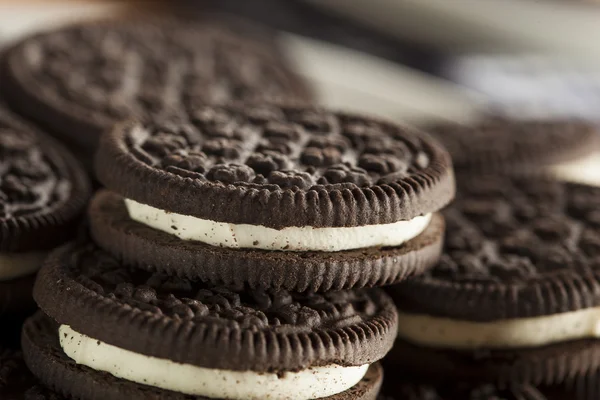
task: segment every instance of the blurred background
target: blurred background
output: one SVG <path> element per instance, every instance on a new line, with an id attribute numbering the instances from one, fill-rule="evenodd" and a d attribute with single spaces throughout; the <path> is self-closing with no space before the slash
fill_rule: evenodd
<path id="1" fill-rule="evenodd" d="M 277 38 L 300 73 L 313 83 L 321 103 L 328 106 L 364 112 L 415 124 L 433 120 L 468 122 L 485 110 L 518 118 L 577 117 L 600 121 L 600 47 L 596 44 L 600 36 L 600 3 L 582 0 L 501 0 L 491 1 L 469 0 L 210 0 L 135 1 L 51 0 L 0 0 L 0 43 L 6 44 L 32 32 L 87 18 L 138 15 L 142 13 L 177 14 L 185 18 L 194 18 L 213 11 L 224 11 L 253 20 L 277 32 Z M 595 155 L 560 170 L 560 174 L 600 185 L 600 156 Z"/>

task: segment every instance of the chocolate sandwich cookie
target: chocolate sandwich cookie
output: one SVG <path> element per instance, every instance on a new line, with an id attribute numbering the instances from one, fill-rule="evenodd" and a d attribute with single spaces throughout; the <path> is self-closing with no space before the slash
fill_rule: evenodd
<path id="1" fill-rule="evenodd" d="M 90 191 L 89 184 L 81 167 L 69 153 L 59 144 L 0 107 L 0 319 L 3 315 L 22 312 L 32 307 L 31 292 L 35 273 L 48 251 L 69 239 L 85 207 Z"/>
<path id="2" fill-rule="evenodd" d="M 438 259 L 442 243 L 443 220 L 436 212 L 454 197 L 454 178 L 450 158 L 437 142 L 419 131 L 366 117 L 332 112 L 312 107 L 271 105 L 244 106 L 200 107 L 192 114 L 191 123 L 164 121 L 129 122 L 118 126 L 101 140 L 96 160 L 97 177 L 112 191 L 98 194 L 90 208 L 92 234 L 100 245 L 130 263 L 165 272 L 225 285 L 247 283 L 253 288 L 279 288 L 298 291 L 325 291 L 393 283 L 424 271 Z"/>
<path id="3" fill-rule="evenodd" d="M 455 168 L 458 173 L 480 174 L 485 173 L 532 173 L 543 172 L 543 168 L 556 164 L 574 160 L 582 156 L 600 150 L 600 134 L 595 124 L 579 120 L 520 120 L 497 117 L 487 117 L 471 125 L 448 123 L 428 127 L 427 130 L 433 134 L 446 146 L 452 157 Z"/>
<path id="4" fill-rule="evenodd" d="M 521 179 L 490 176 L 461 182 L 456 200 L 444 213 L 447 223 L 445 250 L 439 264 L 422 276 L 390 289 L 399 309 L 399 336 L 391 360 L 406 369 L 450 378 L 485 380 L 511 383 L 555 384 L 574 376 L 600 370 L 600 345 L 598 325 L 600 310 L 600 188 L 539 179 Z"/>
<path id="5" fill-rule="evenodd" d="M 266 291 L 216 287 L 160 273 L 127 267 L 94 245 L 70 244 L 53 253 L 40 272 L 33 294 L 42 311 L 27 321 L 24 327 L 22 342 L 27 365 L 45 386 L 68 398 L 87 399 L 267 399 L 376 399 L 383 371 L 376 362 L 388 352 L 395 340 L 397 325 L 394 303 L 381 290 L 374 289 L 318 294 L 302 294 L 272 290 Z"/>
<path id="6" fill-rule="evenodd" d="M 111 20 L 72 26 L 51 31 L 28 38 L 8 50 L 3 63 L 4 95 L 17 111 L 92 154 L 100 134 L 129 115 L 155 115 L 207 103 L 235 100 L 250 101 L 267 98 L 291 98 L 304 101 L 311 99 L 307 86 L 289 67 L 283 55 L 275 51 L 275 47 L 239 35 L 219 24 L 185 22 L 177 20 Z"/>

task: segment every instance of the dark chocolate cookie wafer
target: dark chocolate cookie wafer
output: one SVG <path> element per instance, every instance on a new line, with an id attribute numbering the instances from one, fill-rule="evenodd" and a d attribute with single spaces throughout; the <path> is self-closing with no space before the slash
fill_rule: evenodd
<path id="1" fill-rule="evenodd" d="M 310 100 L 307 87 L 289 68 L 284 56 L 276 52 L 274 46 L 262 44 L 237 34 L 218 24 L 155 20 L 121 20 L 89 23 L 58 29 L 26 39 L 9 50 L 4 58 L 4 95 L 16 110 L 76 144 L 91 154 L 101 133 L 112 127 L 114 123 L 130 115 L 155 115 L 207 103 L 235 100 L 249 101 L 267 98 L 287 98 Z"/>
<path id="2" fill-rule="evenodd" d="M 24 311 L 32 306 L 31 295 L 31 288 L 33 284 L 33 275 L 40 266 L 47 252 L 70 238 L 83 211 L 90 192 L 89 184 L 81 167 L 64 148 L 52 139 L 21 121 L 5 110 L 0 108 L 0 315 Z"/>
<path id="3" fill-rule="evenodd" d="M 171 276 L 127 267 L 93 245 L 70 244 L 52 254 L 39 274 L 34 293 L 35 299 L 47 317 L 41 313 L 26 322 L 23 339 L 26 362 L 41 382 L 61 394 L 83 399 L 167 399 L 209 398 L 237 399 L 288 398 L 375 399 L 381 379 L 381 369 L 375 363 L 389 351 L 396 335 L 396 313 L 392 300 L 377 289 L 315 294 L 296 294 L 285 291 L 265 291 L 215 287 Z"/>
<path id="4" fill-rule="evenodd" d="M 36 385 L 25 392 L 24 400 L 67 400 L 65 397 L 58 394 L 41 385 Z"/>
<path id="5" fill-rule="evenodd" d="M 559 383 L 575 375 L 598 370 L 600 366 L 600 344 L 597 324 L 600 306 L 600 188 L 544 180 L 485 177 L 463 182 L 459 188 L 457 201 L 446 210 L 447 230 L 445 250 L 439 264 L 423 276 L 390 289 L 400 310 L 399 339 L 396 344 L 393 360 L 413 370 L 452 377 L 538 384 Z"/>
<path id="6" fill-rule="evenodd" d="M 528 173 L 543 172 L 543 168 L 556 164 L 577 159 L 579 157 L 600 150 L 600 133 L 594 123 L 577 120 L 518 120 L 489 117 L 471 125 L 453 124 L 448 123 L 431 127 L 427 130 L 434 134 L 446 146 L 452 157 L 456 170 L 461 173 L 475 174 L 504 172 L 513 173 Z"/>
<path id="7" fill-rule="evenodd" d="M 436 212 L 454 197 L 454 178 L 449 155 L 430 137 L 416 130 L 364 117 L 299 106 L 264 105 L 244 106 L 202 107 L 193 114 L 192 123 L 166 121 L 132 122 L 120 125 L 101 140 L 96 163 L 97 176 L 106 186 L 118 194 L 99 193 L 90 209 L 92 233 L 100 245 L 129 262 L 175 274 L 226 285 L 247 282 L 252 287 L 323 291 L 393 283 L 424 271 L 438 259 L 441 246 L 443 222 Z"/>

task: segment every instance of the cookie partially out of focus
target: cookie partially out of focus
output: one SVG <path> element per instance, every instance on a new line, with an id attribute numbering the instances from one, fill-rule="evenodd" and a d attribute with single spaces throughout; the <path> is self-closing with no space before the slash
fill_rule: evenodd
<path id="1" fill-rule="evenodd" d="M 72 238 L 82 215 L 90 193 L 90 186 L 82 167 L 67 150 L 53 139 L 21 120 L 4 109 L 0 109 L 0 324 L 5 332 L 13 325 L 1 320 L 5 316 L 25 313 L 33 307 L 31 292 L 36 271 L 40 268 L 43 260 L 50 250 Z"/>
<path id="2" fill-rule="evenodd" d="M 459 186 L 457 199 L 444 213 L 447 223 L 445 247 L 440 263 L 422 276 L 389 289 L 399 309 L 399 337 L 388 360 L 414 372 L 450 379 L 462 379 L 472 381 L 493 381 L 505 384 L 551 384 L 564 382 L 576 376 L 584 376 L 600 369 L 600 344 L 598 326 L 600 303 L 600 188 L 539 179 L 519 179 L 504 177 L 488 177 L 480 180 L 465 181 Z"/>
<path id="3" fill-rule="evenodd" d="M 305 83 L 294 73 L 282 54 L 270 43 L 266 44 L 235 33 L 222 24 L 203 21 L 196 23 L 177 20 L 138 19 L 90 22 L 45 32 L 26 39 L 7 50 L 3 62 L 3 95 L 14 109 L 82 150 L 85 155 L 92 155 L 100 135 L 120 120 L 132 115 L 162 115 L 207 103 L 218 103 L 233 100 L 251 101 L 268 98 L 282 98 L 306 101 L 311 99 L 310 91 Z"/>
<path id="4" fill-rule="evenodd" d="M 460 174 L 509 173 L 519 174 L 544 173 L 546 167 L 570 161 L 600 151 L 600 132 L 595 124 L 581 120 L 521 120 L 496 117 L 483 117 L 485 118 L 472 124 L 445 123 L 429 126 L 426 130 L 442 142 L 451 154 L 456 171 Z"/>

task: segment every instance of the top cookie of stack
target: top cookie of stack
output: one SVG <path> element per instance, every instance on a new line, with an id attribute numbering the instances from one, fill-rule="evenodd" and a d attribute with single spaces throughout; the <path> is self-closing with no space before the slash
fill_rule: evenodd
<path id="1" fill-rule="evenodd" d="M 100 245 L 129 262 L 145 267 L 218 284 L 234 285 L 247 284 L 253 288 L 281 288 L 297 291 L 322 291 L 391 284 L 423 271 L 437 261 L 441 248 L 444 221 L 435 213 L 454 197 L 454 178 L 449 155 L 436 141 L 419 131 L 366 117 L 332 112 L 309 106 L 264 105 L 199 106 L 184 119 L 155 118 L 121 124 L 102 138 L 96 160 L 96 171 L 99 179 L 113 192 L 99 192 L 90 208 L 92 235 Z"/>

